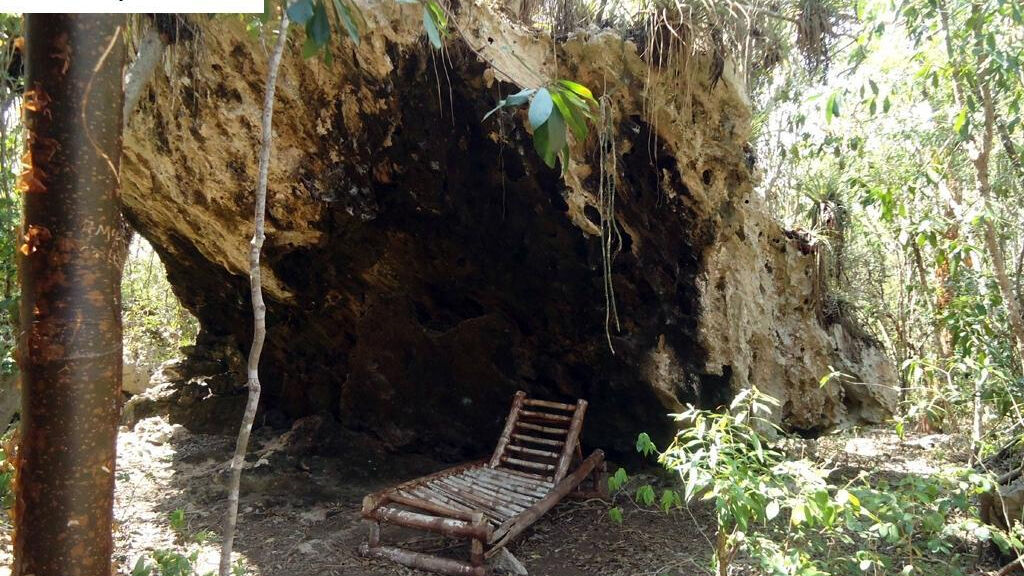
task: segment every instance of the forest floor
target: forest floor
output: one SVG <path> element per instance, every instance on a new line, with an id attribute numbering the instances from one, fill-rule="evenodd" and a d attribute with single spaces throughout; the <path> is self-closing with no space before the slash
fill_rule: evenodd
<path id="1" fill-rule="evenodd" d="M 347 448 L 322 457 L 323 429 L 298 426 L 284 436 L 267 428 L 257 429 L 243 481 L 236 549 L 255 576 L 345 576 L 426 575 L 388 562 L 361 558 L 355 551 L 366 535 L 358 514 L 364 494 L 447 466 L 422 456 L 391 454 L 358 435 L 342 432 Z M 226 464 L 235 445 L 232 437 L 194 434 L 159 417 L 146 419 L 119 434 L 116 504 L 115 553 L 118 574 L 130 574 L 138 559 L 160 549 L 198 553 L 196 574 L 216 571 L 218 545 L 216 541 L 225 507 Z M 624 510 L 624 521 L 617 525 L 608 519 L 609 504 L 600 500 L 564 501 L 508 547 L 533 576 L 676 576 L 706 574 L 714 522 L 710 508 L 700 506 L 667 514 L 637 507 L 623 494 L 614 502 Z M 851 435 L 846 433 L 802 445 L 842 467 L 899 473 L 928 473 L 943 465 L 966 460 L 966 447 L 953 436 L 937 435 L 901 440 L 889 430 L 870 430 Z M 0 525 L 0 576 L 8 576 L 11 555 L 9 522 Z M 423 538 L 415 544 L 422 550 L 445 549 L 444 541 Z M 169 518 L 175 510 L 184 510 L 185 526 L 173 531 Z M 383 538 L 405 540 L 410 536 L 385 529 Z M 640 477 L 633 481 L 660 481 L 653 477 Z M 449 549 L 456 556 L 464 555 L 463 549 Z"/>

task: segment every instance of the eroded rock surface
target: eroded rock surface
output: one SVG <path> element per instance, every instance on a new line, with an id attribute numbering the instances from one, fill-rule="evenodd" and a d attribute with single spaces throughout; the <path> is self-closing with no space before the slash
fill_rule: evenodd
<path id="1" fill-rule="evenodd" d="M 426 48 L 417 11 L 391 3 L 366 5 L 367 29 L 359 48 L 345 42 L 335 50 L 333 68 L 300 57 L 300 31 L 283 63 L 277 91 L 264 270 L 270 329 L 262 363 L 264 407 L 296 418 L 326 410 L 351 428 L 370 431 L 391 447 L 429 451 L 456 458 L 491 448 L 515 389 L 563 401 L 582 396 L 590 401 L 585 442 L 627 454 L 640 430 L 665 438 L 673 424 L 664 415 L 690 402 L 716 407 L 743 386 L 756 385 L 784 401 L 781 417 L 790 427 L 815 432 L 849 421 L 877 421 L 893 409 L 894 370 L 873 345 L 820 322 L 814 295 L 813 258 L 773 222 L 753 190 L 748 138 L 750 115 L 743 88 L 729 71 L 711 87 L 706 62 L 695 56 L 684 73 L 662 73 L 641 59 L 634 44 L 609 31 L 581 34 L 558 47 L 557 69 L 550 44 L 479 5 L 458 16 L 465 40 L 452 39 L 444 58 Z M 194 44 L 173 48 L 128 127 L 123 173 L 125 212 L 163 258 L 176 293 L 201 322 L 205 338 L 247 351 L 251 327 L 246 261 L 267 50 L 231 18 L 203 22 Z M 570 76 L 606 96 L 615 147 L 616 217 L 623 241 L 611 273 L 621 326 L 607 337 L 598 191 L 600 172 L 597 136 L 575 145 L 565 176 L 542 165 L 534 151 L 522 112 L 480 120 L 503 94 Z M 243 389 L 207 385 L 197 403 L 233 402 L 240 408 Z M 832 365 L 851 377 L 819 386 Z M 238 422 L 227 415 L 219 420 L 231 430 Z"/>

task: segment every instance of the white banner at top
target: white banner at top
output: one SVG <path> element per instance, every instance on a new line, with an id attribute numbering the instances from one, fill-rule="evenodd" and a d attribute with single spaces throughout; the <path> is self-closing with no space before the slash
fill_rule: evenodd
<path id="1" fill-rule="evenodd" d="M 262 13 L 264 9 L 264 0 L 0 0 L 0 11 L 7 13 L 201 13 L 205 14 L 216 13 Z"/>

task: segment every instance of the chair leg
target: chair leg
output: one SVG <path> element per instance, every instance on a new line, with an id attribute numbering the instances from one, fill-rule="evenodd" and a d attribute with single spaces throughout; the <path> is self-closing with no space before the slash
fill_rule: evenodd
<path id="1" fill-rule="evenodd" d="M 374 548 L 378 547 L 380 544 L 380 525 L 378 521 L 374 520 L 365 520 L 368 528 L 368 536 L 367 543 L 369 547 Z"/>
<path id="2" fill-rule="evenodd" d="M 473 538 L 471 541 L 470 560 L 471 565 L 475 567 L 483 567 L 485 558 L 484 553 L 484 541 L 478 538 Z M 473 515 L 473 523 L 474 525 L 483 529 L 485 522 L 483 514 L 479 512 L 475 512 Z"/>

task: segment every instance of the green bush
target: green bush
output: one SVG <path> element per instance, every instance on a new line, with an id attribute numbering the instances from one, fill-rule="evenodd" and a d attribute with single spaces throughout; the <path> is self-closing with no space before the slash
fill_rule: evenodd
<path id="1" fill-rule="evenodd" d="M 1017 533 L 1005 533 L 979 522 L 974 501 L 994 486 L 992 479 L 970 469 L 891 479 L 873 477 L 865 471 L 839 482 L 832 472 L 807 459 L 790 460 L 772 446 L 764 432 L 782 433 L 766 418 L 777 401 L 753 388 L 738 394 L 728 411 L 717 412 L 690 408 L 674 417 L 685 426 L 664 451 L 659 451 L 646 434 L 639 435 L 636 449 L 646 455 L 657 455 L 659 462 L 682 480 L 682 490 L 666 489 L 658 499 L 650 485 L 638 487 L 634 497 L 642 505 L 653 505 L 656 500 L 665 511 L 696 501 L 709 501 L 714 505 L 717 533 L 712 558 L 718 574 L 724 576 L 732 563 L 742 556 L 771 576 L 809 576 L 835 574 L 963 574 L 969 541 L 992 541 L 1005 551 L 1024 549 Z M 608 480 L 611 490 L 620 490 L 629 478 L 621 468 Z M 621 512 L 613 509 L 612 518 L 621 521 Z"/>

